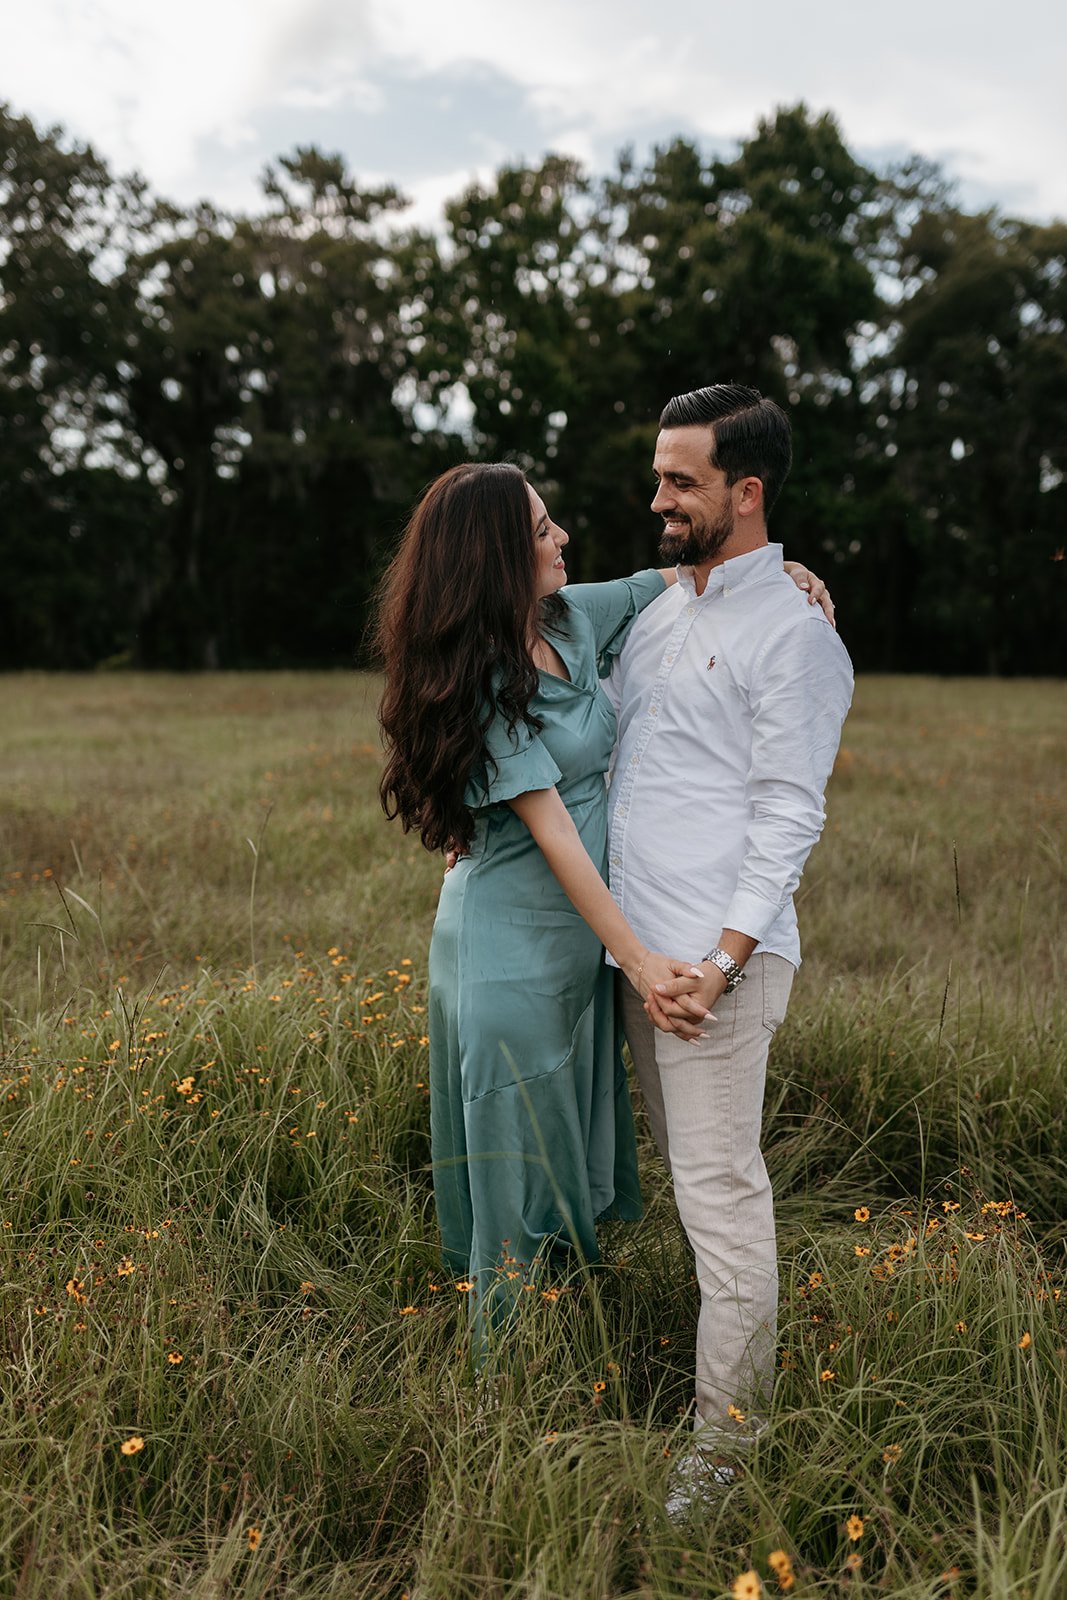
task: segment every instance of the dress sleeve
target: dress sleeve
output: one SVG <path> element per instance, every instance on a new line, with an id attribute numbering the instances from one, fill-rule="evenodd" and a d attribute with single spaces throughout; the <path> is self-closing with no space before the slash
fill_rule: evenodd
<path id="1" fill-rule="evenodd" d="M 509 800 L 529 791 L 551 788 L 560 781 L 562 773 L 539 737 L 523 721 L 510 731 L 504 716 L 497 714 L 485 734 L 483 756 L 475 768 L 467 785 L 464 797 L 466 806 L 476 810 Z"/>
<path id="2" fill-rule="evenodd" d="M 644 608 L 663 593 L 667 585 L 656 569 L 647 569 L 628 578 L 599 583 L 569 585 L 562 591 L 568 604 L 585 615 L 593 629 L 596 643 L 598 672 L 601 678 L 606 677 L 625 640 L 630 627 Z"/>

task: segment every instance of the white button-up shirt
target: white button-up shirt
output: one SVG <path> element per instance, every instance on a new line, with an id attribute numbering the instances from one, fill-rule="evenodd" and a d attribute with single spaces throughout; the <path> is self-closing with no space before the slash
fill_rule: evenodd
<path id="1" fill-rule="evenodd" d="M 713 567 L 703 594 L 696 595 L 691 569 L 679 567 L 679 581 L 647 607 L 635 622 L 606 687 L 616 707 L 620 727 L 609 793 L 611 890 L 634 930 L 649 947 L 681 959 L 700 960 L 728 926 L 757 940 L 759 949 L 800 964 L 800 946 L 792 896 L 824 821 L 823 796 L 852 694 L 853 675 L 846 649 L 818 606 L 812 606 L 782 568 L 782 546 L 772 544 Z"/>

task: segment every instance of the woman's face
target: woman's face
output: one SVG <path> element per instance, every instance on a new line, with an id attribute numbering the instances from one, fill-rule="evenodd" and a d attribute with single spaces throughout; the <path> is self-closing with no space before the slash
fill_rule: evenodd
<path id="1" fill-rule="evenodd" d="M 560 527 L 552 521 L 541 498 L 531 487 L 527 485 L 530 498 L 537 577 L 537 599 L 544 598 L 556 592 L 567 583 L 567 575 L 561 549 L 569 542 L 569 535 Z"/>

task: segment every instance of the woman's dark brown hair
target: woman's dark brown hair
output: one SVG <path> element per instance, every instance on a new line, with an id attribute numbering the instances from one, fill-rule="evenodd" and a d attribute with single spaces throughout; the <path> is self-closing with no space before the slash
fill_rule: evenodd
<path id="1" fill-rule="evenodd" d="M 512 729 L 523 719 L 540 726 L 527 710 L 538 680 L 528 641 L 537 602 L 531 503 L 524 474 L 514 465 L 466 463 L 448 470 L 431 484 L 414 510 L 379 590 L 374 639 L 387 679 L 379 713 L 388 756 L 378 791 L 387 816 L 399 817 L 405 830 L 417 828 L 427 849 L 470 845 L 474 817 L 463 801 L 467 781 L 484 758 L 483 735 L 494 715 L 501 712 Z"/>

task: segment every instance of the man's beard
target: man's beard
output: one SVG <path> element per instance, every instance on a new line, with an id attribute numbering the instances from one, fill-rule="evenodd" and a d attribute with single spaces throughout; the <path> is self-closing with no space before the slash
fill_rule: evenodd
<path id="1" fill-rule="evenodd" d="M 713 521 L 694 525 L 690 519 L 684 532 L 679 534 L 663 532 L 659 547 L 660 558 L 668 565 L 700 565 L 714 558 L 729 538 L 733 530 L 731 509 L 726 507 Z"/>

